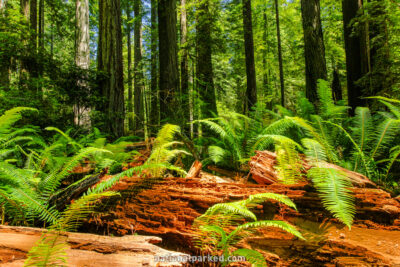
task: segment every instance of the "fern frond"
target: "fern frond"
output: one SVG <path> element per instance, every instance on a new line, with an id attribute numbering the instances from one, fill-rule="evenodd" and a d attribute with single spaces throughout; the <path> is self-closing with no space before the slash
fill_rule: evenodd
<path id="1" fill-rule="evenodd" d="M 387 165 L 386 164 L 385 169 L 384 180 L 386 181 L 389 175 L 390 171 L 393 166 L 393 165 L 397 159 L 400 155 L 400 146 L 395 146 L 397 147 L 393 147 L 390 151 L 390 154 Z"/>
<path id="2" fill-rule="evenodd" d="M 37 109 L 25 107 L 17 107 L 6 111 L 1 117 L 0 115 L 0 134 L 4 134 L 9 132 L 10 131 L 10 127 L 16 122 L 22 118 L 22 113 L 26 111 L 36 111 L 37 113 Z"/>
<path id="3" fill-rule="evenodd" d="M 229 156 L 229 152 L 222 148 L 218 146 L 209 146 L 208 149 L 208 153 L 212 161 L 216 164 L 222 163 L 222 162 L 226 161 L 227 157 Z"/>
<path id="4" fill-rule="evenodd" d="M 257 220 L 256 215 L 243 205 L 245 203 L 238 201 L 240 202 L 224 203 L 219 203 L 214 205 L 207 210 L 201 217 L 203 218 L 207 218 L 207 216 L 211 216 L 217 213 L 225 214 L 238 215 L 242 216 L 242 217 L 251 219 L 256 221 Z"/>
<path id="5" fill-rule="evenodd" d="M 307 138 L 303 138 L 301 141 L 302 143 L 305 148 L 305 154 L 310 160 L 318 162 L 323 161 L 327 161 L 327 157 L 325 149 L 319 142 L 313 139 Z"/>
<path id="6" fill-rule="evenodd" d="M 399 134 L 400 130 L 400 120 L 398 120 L 389 118 L 384 121 L 378 125 L 374 140 L 373 149 L 371 153 L 371 158 L 374 158 L 381 155 L 385 150 L 387 148 L 391 145 L 395 137 Z"/>
<path id="7" fill-rule="evenodd" d="M 261 267 L 265 267 L 267 266 L 266 261 L 263 255 L 259 252 L 254 250 L 243 248 L 242 249 L 238 249 L 233 252 L 233 255 L 238 256 L 243 256 L 246 261 L 250 263 L 254 266 Z"/>
<path id="8" fill-rule="evenodd" d="M 57 224 L 53 225 L 53 227 L 59 230 L 68 231 L 76 231 L 80 225 L 83 220 L 93 213 L 94 205 L 97 202 L 102 198 L 115 196 L 120 194 L 112 191 L 107 191 L 100 193 L 93 193 L 83 196 L 76 200 L 70 205 L 67 208 L 62 214 L 60 219 Z"/>
<path id="9" fill-rule="evenodd" d="M 73 157 L 67 162 L 62 166 L 51 173 L 44 179 L 41 182 L 39 186 L 40 190 L 42 191 L 44 196 L 48 196 L 59 186 L 61 182 L 80 162 L 80 161 L 89 156 L 98 153 L 112 153 L 108 151 L 103 149 L 91 147 L 87 147 L 89 148 L 84 148 L 80 150 L 80 152 Z"/>
<path id="10" fill-rule="evenodd" d="M 357 142 L 359 146 L 361 151 L 364 151 L 367 142 L 372 133 L 373 128 L 373 124 L 372 119 L 369 108 L 363 107 L 357 107 L 355 111 L 355 115 L 354 120 L 355 126 L 353 132 L 353 134 L 358 142 Z"/>
<path id="11" fill-rule="evenodd" d="M 228 235 L 227 239 L 229 240 L 242 231 L 256 229 L 267 227 L 273 227 L 281 229 L 299 238 L 300 239 L 304 240 L 304 238 L 302 235 L 295 227 L 288 223 L 284 221 L 265 220 L 261 221 L 250 222 L 240 225 L 237 227 Z"/>
<path id="12" fill-rule="evenodd" d="M 278 194 L 274 193 L 262 193 L 258 194 L 250 195 L 248 199 L 244 200 L 244 202 L 246 206 L 250 204 L 260 204 L 268 200 L 274 200 L 280 203 L 282 203 L 296 210 L 297 210 L 296 206 L 290 198 L 285 195 Z"/>
<path id="13" fill-rule="evenodd" d="M 50 231 L 41 235 L 41 237 L 31 249 L 28 254 L 24 266 L 40 267 L 67 266 L 67 255 L 66 250 L 68 247 L 66 243 L 66 237 L 61 235 L 59 231 Z"/>
<path id="14" fill-rule="evenodd" d="M 334 217 L 338 219 L 350 228 L 352 223 L 355 212 L 354 200 L 349 188 L 353 186 L 350 181 L 345 175 L 345 174 L 336 169 L 320 167 L 313 167 L 308 172 L 308 177 L 312 180 L 314 185 L 319 193 L 325 208 L 332 213 Z"/>
<path id="15" fill-rule="evenodd" d="M 389 102 L 381 100 L 378 101 L 380 102 L 389 108 L 389 109 L 394 116 L 398 119 L 400 119 L 400 108 L 394 105 Z"/>

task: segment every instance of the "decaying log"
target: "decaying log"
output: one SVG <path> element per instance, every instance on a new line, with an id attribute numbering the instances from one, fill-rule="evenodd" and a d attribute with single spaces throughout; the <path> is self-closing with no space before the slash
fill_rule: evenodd
<path id="1" fill-rule="evenodd" d="M 128 152 L 135 150 L 139 151 L 140 150 L 149 150 L 152 146 L 154 142 L 155 138 L 154 137 L 150 137 L 152 138 L 147 139 L 144 141 L 133 143 L 129 145 L 126 146 L 125 151 Z"/>
<path id="2" fill-rule="evenodd" d="M 119 237 L 102 236 L 90 234 L 74 233 L 65 233 L 60 238 L 68 244 L 67 253 L 67 257 L 68 266 L 85 266 L 89 267 L 108 266 L 122 267 L 123 266 L 183 266 L 183 263 L 173 262 L 167 263 L 159 262 L 155 262 L 157 256 L 164 256 L 168 255 L 177 256 L 186 254 L 169 251 L 161 248 L 155 245 L 161 243 L 161 238 L 157 237 L 133 235 L 129 236 Z M 37 228 L 17 227 L 4 226 L 0 225 L 0 266 L 23 266 L 24 261 L 28 252 L 38 240 L 45 230 Z"/>
<path id="3" fill-rule="evenodd" d="M 106 171 L 102 171 L 104 172 L 97 174 L 81 180 L 69 186 L 63 190 L 52 196 L 51 197 L 49 201 L 50 206 L 56 205 L 57 210 L 61 211 L 61 210 L 65 209 L 66 206 L 70 204 L 72 200 L 77 198 L 85 192 L 92 186 L 99 182 L 100 181 L 100 177 L 104 175 Z"/>
<path id="4" fill-rule="evenodd" d="M 256 151 L 256 155 L 252 157 L 249 163 L 250 167 L 250 171 L 252 175 L 253 180 L 260 184 L 266 184 L 266 185 L 278 182 L 279 178 L 278 174 L 274 166 L 276 166 L 276 155 L 274 152 L 266 151 Z M 325 167 L 336 169 L 346 174 L 346 175 L 351 181 L 354 186 L 359 187 L 363 187 L 376 188 L 376 185 L 366 177 L 364 175 L 348 170 L 336 165 L 328 163 L 324 163 Z M 303 158 L 302 163 L 306 173 L 312 166 Z"/>
<path id="5" fill-rule="evenodd" d="M 352 231 L 358 230 L 357 235 L 351 236 L 355 241 L 363 233 L 364 243 L 358 245 L 340 237 L 341 232 L 350 237 L 346 229 L 323 208 L 318 194 L 312 186 L 306 182 L 293 185 L 284 185 L 276 183 L 269 185 L 230 183 L 220 183 L 198 179 L 168 178 L 143 188 L 143 179 L 136 177 L 131 177 L 123 180 L 111 190 L 121 191 L 124 198 L 117 199 L 114 205 L 108 201 L 103 211 L 86 222 L 84 229 L 106 234 L 123 235 L 138 233 L 155 235 L 163 237 L 164 245 L 172 249 L 184 249 L 189 252 L 196 253 L 192 241 L 193 232 L 191 226 L 195 218 L 201 215 L 209 207 L 217 203 L 234 201 L 246 198 L 250 195 L 259 193 L 272 192 L 286 195 L 294 201 L 297 206 L 298 211 L 269 202 L 255 210 L 258 219 L 283 219 L 291 221 L 299 227 L 310 230 L 310 225 L 316 225 L 314 231 L 320 231 L 319 224 L 330 217 L 328 221 L 335 229 L 323 236 L 324 240 L 319 243 L 312 243 L 295 240 L 291 236 L 276 230 L 267 232 L 275 235 L 257 235 L 257 241 L 249 241 L 248 245 L 257 249 L 265 248 L 273 252 L 275 256 L 265 255 L 272 267 L 276 258 L 276 264 L 281 266 L 296 259 L 299 266 L 312 266 L 306 264 L 302 265 L 298 259 L 304 254 L 303 258 L 310 263 L 311 259 L 317 257 L 321 265 L 335 261 L 339 262 L 345 262 L 364 253 L 371 262 L 379 265 L 391 261 L 378 253 L 373 249 L 362 247 L 368 244 L 367 237 L 375 231 L 394 237 L 390 242 L 397 242 L 400 228 L 400 202 L 392 197 L 386 192 L 381 189 L 353 187 L 357 211 Z M 290 254 L 289 251 L 295 251 L 296 255 Z M 305 223 L 295 223 L 300 219 Z M 134 189 L 139 186 L 141 187 L 140 191 Z M 133 196 L 130 192 L 136 192 Z"/>
<path id="6" fill-rule="evenodd" d="M 192 165 L 187 174 L 186 178 L 190 179 L 194 178 L 198 178 L 200 174 L 200 172 L 202 168 L 202 164 L 201 162 L 196 160 L 197 161 L 194 161 Z"/>

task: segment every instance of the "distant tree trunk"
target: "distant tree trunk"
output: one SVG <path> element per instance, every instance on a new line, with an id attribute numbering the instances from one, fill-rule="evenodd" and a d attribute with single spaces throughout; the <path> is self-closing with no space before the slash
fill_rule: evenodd
<path id="1" fill-rule="evenodd" d="M 386 0 L 370 0 L 370 4 L 368 11 L 370 18 L 368 21 L 369 37 L 370 68 L 369 79 L 370 83 L 368 95 L 378 95 L 383 91 L 387 91 L 391 88 L 392 82 L 390 54 L 390 50 L 388 40 L 388 30 L 387 26 L 388 16 L 386 9 Z"/>
<path id="2" fill-rule="evenodd" d="M 142 65 L 141 39 L 142 23 L 141 5 L 141 1 L 137 0 L 134 3 L 134 14 L 135 18 L 134 23 L 134 102 L 135 124 L 135 129 L 136 133 L 141 132 L 140 136 L 144 131 L 144 107 L 143 103 L 144 81 Z"/>
<path id="3" fill-rule="evenodd" d="M 30 7 L 29 15 L 30 19 L 30 23 L 31 37 L 31 48 L 33 53 L 36 53 L 37 45 L 37 21 L 37 0 L 30 0 L 29 9 Z"/>
<path id="4" fill-rule="evenodd" d="M 159 111 L 158 84 L 157 53 L 158 42 L 157 37 L 157 0 L 151 0 L 151 89 L 150 87 L 151 93 L 151 100 L 150 117 L 150 121 L 153 127 L 159 125 Z"/>
<path id="5" fill-rule="evenodd" d="M 280 84 L 281 100 L 281 104 L 284 108 L 285 104 L 285 95 L 284 76 L 283 68 L 282 51 L 281 41 L 280 26 L 279 7 L 279 5 L 278 0 L 275 0 L 276 26 L 277 32 L 278 52 L 279 69 L 280 77 Z"/>
<path id="6" fill-rule="evenodd" d="M 201 110 L 201 116 L 204 118 L 209 118 L 214 116 L 217 112 L 213 75 L 211 37 L 211 31 L 213 18 L 211 17 L 209 9 L 209 0 L 199 0 L 197 8 L 196 21 L 197 62 L 197 91 L 202 101 Z"/>
<path id="7" fill-rule="evenodd" d="M 0 11 L 1 13 L 4 9 L 5 10 L 7 4 L 7 0 L 0 0 Z"/>
<path id="8" fill-rule="evenodd" d="M 40 0 L 39 3 L 39 25 L 38 29 L 39 31 L 38 40 L 39 48 L 39 52 L 42 53 L 44 48 L 44 14 L 45 16 L 44 9 L 44 1 L 46 0 Z"/>
<path id="9" fill-rule="evenodd" d="M 130 131 L 134 130 L 134 128 L 133 103 L 132 81 L 132 58 L 131 37 L 131 13 L 130 4 L 129 0 L 126 4 L 127 24 L 127 58 L 128 56 L 127 61 L 128 67 L 127 65 L 128 75 L 128 102 L 127 106 L 128 114 L 128 127 Z"/>
<path id="10" fill-rule="evenodd" d="M 123 76 L 122 53 L 121 11 L 120 2 L 119 0 L 99 0 L 99 23 L 98 58 L 98 70 L 105 74 L 105 78 L 99 82 L 99 86 L 101 93 L 105 100 L 105 102 L 100 108 L 105 114 L 104 128 L 107 132 L 117 137 L 123 136 L 124 130 L 124 93 Z"/>
<path id="11" fill-rule="evenodd" d="M 327 80 L 327 73 L 325 55 L 325 51 L 323 39 L 323 35 L 320 16 L 320 0 L 301 0 L 302 24 L 303 24 L 304 42 L 305 61 L 306 69 L 306 96 L 314 105 L 318 101 L 317 90 L 317 83 L 318 79 L 322 79 Z"/>
<path id="12" fill-rule="evenodd" d="M 331 86 L 332 90 L 332 97 L 335 102 L 335 103 L 341 100 L 342 100 L 342 89 L 340 81 L 339 72 L 337 68 L 338 67 L 335 67 L 333 73 L 333 78 Z"/>
<path id="13" fill-rule="evenodd" d="M 180 40 L 182 52 L 180 66 L 181 64 L 181 104 L 183 109 L 184 119 L 184 125 L 189 121 L 189 89 L 188 85 L 189 81 L 188 60 L 187 27 L 187 19 L 186 0 L 181 0 L 181 14 L 180 18 L 181 32 L 181 40 Z"/>
<path id="14" fill-rule="evenodd" d="M 9 88 L 10 82 L 10 77 L 9 73 L 11 62 L 10 54 L 8 53 L 1 53 L 0 58 L 0 88 L 7 90 Z M 5 0 L 0 2 L 0 16 L 5 16 L 8 20 L 7 3 Z M 7 26 L 3 24 L 3 25 L 0 26 L 0 32 L 5 31 L 6 31 Z"/>
<path id="15" fill-rule="evenodd" d="M 264 89 L 267 88 L 268 88 L 269 81 L 268 80 L 268 70 L 267 61 L 268 53 L 267 48 L 269 47 L 268 42 L 268 25 L 267 8 L 265 7 L 263 11 L 263 56 L 262 60 L 263 66 L 263 83 Z"/>
<path id="16" fill-rule="evenodd" d="M 246 112 L 248 113 L 251 109 L 257 102 L 257 95 L 256 76 L 254 54 L 253 32 L 252 27 L 252 17 L 251 0 L 243 0 L 243 26 L 244 36 L 245 54 L 246 68 L 247 86 L 246 97 L 247 95 Z"/>
<path id="17" fill-rule="evenodd" d="M 84 71 L 89 70 L 90 56 L 90 49 L 89 44 L 90 40 L 89 31 L 89 0 L 76 0 L 76 14 L 75 53 L 75 63 L 77 67 Z M 91 125 L 89 113 L 90 113 L 90 108 L 84 103 L 76 103 L 73 108 L 74 110 L 74 121 L 75 125 L 81 126 L 85 128 L 90 128 Z M 87 82 L 84 77 L 84 79 L 78 79 L 77 84 L 78 86 L 88 92 L 89 86 Z"/>
<path id="18" fill-rule="evenodd" d="M 159 47 L 159 70 L 160 74 L 159 81 L 160 110 L 161 116 L 161 120 L 168 120 L 169 122 L 178 123 L 179 119 L 177 110 L 179 110 L 178 102 L 179 86 L 179 76 L 177 52 L 177 29 L 176 25 L 177 21 L 176 6 L 176 0 L 158 0 L 158 25 Z"/>
<path id="19" fill-rule="evenodd" d="M 343 0 L 342 3 L 343 18 L 346 59 L 347 81 L 348 105 L 352 108 L 351 112 L 353 115 L 356 107 L 366 105 L 365 100 L 362 99 L 363 95 L 363 88 L 357 81 L 363 77 L 366 73 L 366 66 L 363 67 L 363 61 L 368 57 L 366 49 L 366 40 L 362 38 L 361 34 L 352 33 L 354 28 L 351 23 L 352 19 L 356 18 L 358 13 L 363 5 L 362 0 Z"/>

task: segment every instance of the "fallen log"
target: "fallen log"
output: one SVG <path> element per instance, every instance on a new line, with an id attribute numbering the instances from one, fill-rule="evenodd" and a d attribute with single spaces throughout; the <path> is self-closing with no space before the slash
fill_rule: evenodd
<path id="1" fill-rule="evenodd" d="M 176 256 L 183 256 L 186 254 L 169 251 L 155 245 L 161 243 L 161 238 L 157 237 L 133 235 L 131 236 L 118 237 L 102 236 L 90 234 L 76 233 L 65 233 L 60 237 L 67 245 L 67 258 L 68 266 L 85 266 L 89 267 L 106 266 L 114 266 L 118 267 L 127 266 L 183 266 L 185 263 L 173 262 L 156 262 L 157 256 L 163 257 L 167 255 Z M 22 266 L 27 256 L 28 251 L 32 248 L 46 230 L 37 228 L 17 227 L 4 226 L 0 225 L 0 266 Z"/>
<path id="2" fill-rule="evenodd" d="M 194 161 L 192 165 L 187 174 L 186 178 L 190 179 L 199 177 L 202 168 L 202 164 L 201 162 L 196 160 L 197 161 Z"/>
<path id="3" fill-rule="evenodd" d="M 209 207 L 216 203 L 236 201 L 257 193 L 272 192 L 286 195 L 294 201 L 297 206 L 298 211 L 270 202 L 256 209 L 255 213 L 259 219 L 270 219 L 289 220 L 312 236 L 322 235 L 321 240 L 316 243 L 293 240 L 291 236 L 279 231 L 269 229 L 259 234 L 243 245 L 262 250 L 269 264 L 282 266 L 293 264 L 299 266 L 312 266 L 311 261 L 317 257 L 320 265 L 335 262 L 341 263 L 351 261 L 354 256 L 361 262 L 366 261 L 381 266 L 390 266 L 392 259 L 386 258 L 386 254 L 378 253 L 376 247 L 368 249 L 368 236 L 380 233 L 390 240 L 391 247 L 395 245 L 400 235 L 400 202 L 381 189 L 352 187 L 357 211 L 352 231 L 358 230 L 357 234 L 352 235 L 336 220 L 332 218 L 322 205 L 318 195 L 314 188 L 306 182 L 300 184 L 290 185 L 274 184 L 266 185 L 231 183 L 221 183 L 199 179 L 169 178 L 151 184 L 148 188 L 143 188 L 143 179 L 136 177 L 131 177 L 123 180 L 112 189 L 121 192 L 124 197 L 115 200 L 115 204 L 108 202 L 103 211 L 87 221 L 84 227 L 85 231 L 92 231 L 98 233 L 118 235 L 143 234 L 157 235 L 163 238 L 162 246 L 172 249 L 198 254 L 192 242 L 193 231 L 191 226 L 195 218 L 201 215 Z M 328 219 L 334 230 L 322 234 L 320 224 Z M 349 237 L 345 239 L 340 238 L 342 233 Z M 141 187 L 140 191 L 134 189 L 139 186 Z M 270 255 L 264 251 L 271 251 Z M 360 257 L 364 253 L 366 257 Z"/>
<path id="4" fill-rule="evenodd" d="M 256 151 L 256 155 L 252 157 L 249 163 L 250 167 L 250 172 L 252 175 L 253 180 L 260 184 L 266 184 L 266 185 L 279 182 L 279 175 L 275 169 L 276 163 L 276 155 L 274 152 L 266 151 Z M 333 164 L 329 163 L 323 163 L 326 167 L 335 169 L 340 171 L 344 173 L 350 180 L 354 186 L 359 187 L 363 187 L 376 188 L 375 184 L 365 176 L 359 173 L 354 172 Z M 304 157 L 302 161 L 305 173 L 311 168 L 311 166 Z"/>
<path id="5" fill-rule="evenodd" d="M 82 179 L 51 196 L 49 203 L 50 206 L 55 206 L 57 210 L 62 211 L 66 206 L 70 204 L 72 200 L 76 199 L 80 196 L 85 192 L 91 187 L 100 181 L 100 178 L 107 172 L 104 169 L 103 172 Z"/>

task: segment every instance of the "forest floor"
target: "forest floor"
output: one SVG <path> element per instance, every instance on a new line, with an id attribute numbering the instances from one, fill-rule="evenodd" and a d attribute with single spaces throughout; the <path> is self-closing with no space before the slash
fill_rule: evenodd
<path id="1" fill-rule="evenodd" d="M 136 256 L 135 266 L 169 266 L 157 265 L 153 260 L 155 255 L 165 254 L 169 251 L 194 255 L 200 254 L 192 239 L 195 234 L 192 228 L 193 221 L 211 206 L 217 203 L 239 200 L 258 193 L 272 192 L 286 195 L 293 200 L 297 207 L 298 211 L 272 202 L 257 206 L 255 213 L 259 219 L 285 220 L 295 225 L 302 233 L 306 241 L 299 240 L 287 233 L 273 228 L 265 228 L 239 243 L 238 246 L 257 250 L 263 254 L 269 266 L 400 266 L 400 198 L 394 198 L 387 192 L 379 188 L 365 177 L 349 171 L 354 186 L 353 191 L 357 210 L 351 230 L 341 224 L 325 210 L 314 187 L 306 181 L 290 185 L 275 183 L 258 184 L 248 176 L 219 169 L 215 167 L 210 168 L 224 174 L 219 176 L 201 170 L 201 165 L 194 164 L 187 177 L 146 178 L 138 175 L 123 178 L 111 189 L 117 191 L 122 195 L 104 200 L 99 207 L 99 212 L 86 220 L 80 231 L 92 233 L 83 235 L 78 243 L 69 242 L 68 255 L 72 255 L 73 266 L 91 266 L 95 261 L 108 263 L 104 266 L 124 266 Z M 18 230 L 13 238 L 1 236 L 10 232 L 0 227 L 0 264 L 8 262 L 6 266 L 21 266 L 29 246 L 34 244 L 17 235 L 27 235 Z M 275 176 L 272 166 L 275 162 L 260 161 L 260 156 L 252 159 L 250 173 L 260 182 L 267 172 L 270 178 Z M 142 156 L 136 158 L 130 167 L 142 165 L 149 153 L 143 151 Z M 101 180 L 110 179 L 110 175 L 102 175 Z M 170 266 L 180 266 L 172 262 Z M 93 256 L 85 255 L 93 252 Z"/>

